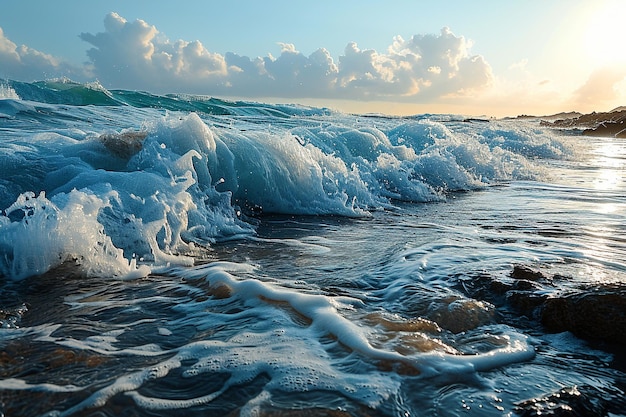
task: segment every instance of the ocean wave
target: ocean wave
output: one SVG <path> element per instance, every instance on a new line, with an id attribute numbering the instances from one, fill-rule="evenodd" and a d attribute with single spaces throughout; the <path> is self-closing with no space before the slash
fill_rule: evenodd
<path id="1" fill-rule="evenodd" d="M 84 264 L 88 274 L 101 273 L 108 269 L 96 265 L 80 248 L 103 248 L 96 257 L 110 257 L 112 276 L 136 275 L 137 264 L 155 266 L 192 263 L 189 254 L 216 241 L 253 235 L 255 227 L 251 217 L 264 213 L 366 217 L 374 210 L 392 209 L 397 201 L 420 203 L 445 200 L 451 192 L 474 190 L 512 180 L 537 178 L 542 173 L 534 159 L 568 157 L 568 147 L 559 137 L 535 125 L 502 121 L 472 124 L 451 116 L 395 117 L 350 115 L 307 106 L 238 102 L 182 95 L 157 96 L 141 92 L 108 91 L 96 83 L 87 85 L 61 80 L 33 83 L 8 83 L 20 98 L 0 101 L 0 113 L 6 114 L 1 142 L 0 215 L 1 254 L 0 273 L 15 278 L 41 273 L 69 259 Z M 34 254 L 44 251 L 53 257 L 34 261 Z M 5 237 L 28 235 L 30 244 Z M 66 232 L 70 224 L 76 225 L 76 233 Z"/>
<path id="2" fill-rule="evenodd" d="M 20 99 L 42 103 L 53 104 L 84 105 L 97 105 L 108 106 L 121 104 L 114 99 L 111 93 L 97 82 L 87 83 L 78 83 L 64 78 L 29 83 L 16 81 L 6 81 L 10 87 Z"/>

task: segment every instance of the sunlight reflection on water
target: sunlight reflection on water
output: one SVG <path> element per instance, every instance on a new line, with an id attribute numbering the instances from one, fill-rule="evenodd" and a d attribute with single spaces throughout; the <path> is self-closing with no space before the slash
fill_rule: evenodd
<path id="1" fill-rule="evenodd" d="M 626 142 L 622 140 L 613 140 L 604 139 L 595 143 L 595 148 L 591 153 L 596 157 L 592 160 L 592 164 L 598 168 L 598 174 L 594 182 L 595 188 L 599 190 L 616 190 L 623 186 L 623 179 L 624 161 L 626 158 Z"/>
<path id="2" fill-rule="evenodd" d="M 626 273 L 626 264 L 622 263 L 624 248 L 624 227 L 623 216 L 626 211 L 624 172 L 626 157 L 626 141 L 622 139 L 600 138 L 596 140 L 590 140 L 592 159 L 588 162 L 593 178 L 590 182 L 598 193 L 595 197 L 595 201 L 592 207 L 593 216 L 589 216 L 589 222 L 584 228 L 586 235 L 592 238 L 583 252 L 590 261 L 588 274 L 598 281 L 607 282 L 624 281 L 623 273 L 607 274 L 606 268 L 594 268 L 595 263 L 611 266 L 610 270 L 617 270 Z"/>

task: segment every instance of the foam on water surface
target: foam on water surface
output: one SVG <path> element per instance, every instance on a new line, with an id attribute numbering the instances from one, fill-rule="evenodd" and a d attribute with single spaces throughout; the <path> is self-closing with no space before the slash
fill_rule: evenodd
<path id="1" fill-rule="evenodd" d="M 0 411 L 22 408 L 32 415 L 114 414 L 127 409 L 152 415 L 237 413 L 246 416 L 269 412 L 333 412 L 354 415 L 499 415 L 514 410 L 516 402 L 581 382 L 619 399 L 622 373 L 609 367 L 610 357 L 570 341 L 572 335 L 546 336 L 531 317 L 517 317 L 498 290 L 515 284 L 511 265 L 532 265 L 574 277 L 557 281 L 571 289 L 580 282 L 623 281 L 623 263 L 613 260 L 623 252 L 619 159 L 612 165 L 590 159 L 580 171 L 577 159 L 594 152 L 573 153 L 569 142 L 598 151 L 597 144 L 554 134 L 534 121 L 511 120 L 476 123 L 451 115 L 403 117 L 361 116 L 295 105 L 275 105 L 179 95 L 159 96 L 58 80 L 44 83 L 6 83 L 19 96 L 0 99 L 0 298 L 2 393 L 11 399 L 0 404 Z M 524 284 L 542 293 L 559 290 L 547 280 Z M 589 184 L 589 174 L 603 168 L 614 180 Z M 549 174 L 567 179 L 568 187 L 548 184 Z"/>
<path id="2" fill-rule="evenodd" d="M 350 349 L 375 360 L 382 360 L 402 363 L 415 368 L 420 373 L 430 376 L 445 372 L 474 371 L 485 370 L 508 363 L 530 359 L 534 354 L 533 350 L 525 341 L 524 337 L 507 341 L 507 345 L 500 349 L 484 354 L 462 356 L 445 354 L 434 352 L 412 356 L 406 356 L 398 353 L 375 348 L 369 342 L 367 336 L 359 327 L 339 313 L 335 301 L 327 296 L 301 293 L 274 287 L 257 280 L 238 280 L 218 266 L 211 266 L 181 272 L 184 276 L 191 277 L 206 273 L 206 279 L 213 285 L 224 285 L 237 294 L 249 299 L 256 299 L 285 302 L 297 312 L 311 320 L 311 328 L 323 335 L 330 335 Z"/>
<path id="3" fill-rule="evenodd" d="M 15 100 L 19 100 L 20 98 L 12 87 L 7 84 L 3 83 L 0 83 L 0 100 L 4 100 L 8 99 Z"/>
<path id="4" fill-rule="evenodd" d="M 187 343 L 171 349 L 164 349 L 155 344 L 129 345 L 127 341 L 141 322 L 131 323 L 116 330 L 80 339 L 63 333 L 59 326 L 32 333 L 37 343 L 48 343 L 79 352 L 84 351 L 106 357 L 156 358 L 136 371 L 126 371 L 96 390 L 75 384 L 35 383 L 17 378 L 0 380 L 0 388 L 16 391 L 35 391 L 55 393 L 91 392 L 86 398 L 63 410 L 49 411 L 49 416 L 69 416 L 105 406 L 118 395 L 129 395 L 137 407 L 146 410 L 181 410 L 206 406 L 226 400 L 231 392 L 247 385 L 256 386 L 256 392 L 245 399 L 240 408 L 240 415 L 257 415 L 258 410 L 286 396 L 306 394 L 311 407 L 316 406 L 315 395 L 321 396 L 319 406 L 323 406 L 329 395 L 342 397 L 367 408 L 376 409 L 401 396 L 402 374 L 414 378 L 459 378 L 533 358 L 534 350 L 523 336 L 510 333 L 500 337 L 491 351 L 473 354 L 448 353 L 442 344 L 422 344 L 421 348 L 405 346 L 404 353 L 371 344 L 373 328 L 356 324 L 368 319 L 358 318 L 362 303 L 346 297 L 331 297 L 271 283 L 248 277 L 255 269 L 251 265 L 218 262 L 199 267 L 169 270 L 170 276 L 184 278 L 186 284 L 176 290 L 193 291 L 196 302 L 188 300 L 174 308 L 185 315 L 178 319 L 171 318 L 154 329 L 155 337 L 172 338 L 192 320 L 199 329 L 206 323 L 207 329 L 236 328 L 237 321 L 248 324 L 225 337 L 217 333 L 212 337 Z M 374 319 L 393 331 L 418 334 L 422 331 L 438 331 L 432 324 Z M 164 388 L 180 377 L 185 385 L 208 378 L 215 382 L 203 389 L 201 385 L 182 396 Z M 93 293 L 70 300 L 75 309 L 94 308 Z M 138 304 L 159 302 L 158 298 L 144 298 Z M 203 287 L 209 299 L 205 301 L 197 293 Z"/>
<path id="5" fill-rule="evenodd" d="M 66 262 L 77 262 L 90 275 L 111 275 L 131 279 L 147 275 L 151 270 L 146 266 L 137 267 L 135 262 L 125 259 L 121 250 L 115 247 L 96 218 L 99 210 L 103 208 L 105 202 L 97 197 L 76 191 L 72 191 L 59 201 L 60 206 L 47 199 L 43 191 L 39 196 L 29 193 L 22 194 L 15 203 L 5 210 L 5 216 L 0 218 L 0 222 L 3 232 L 0 236 L 0 245 L 11 250 L 0 264 L 0 269 L 4 275 L 18 279 L 35 274 L 41 274 Z M 12 222 L 8 219 L 16 212 L 24 217 L 18 222 Z"/>
<path id="6" fill-rule="evenodd" d="M 484 126 L 425 119 L 368 119 L 295 106 L 279 106 L 268 114 L 262 105 L 220 102 L 221 109 L 229 106 L 233 114 L 163 113 L 125 106 L 108 108 L 104 102 L 93 108 L 94 125 L 77 125 L 88 109 L 50 104 L 63 100 L 63 94 L 79 94 L 92 100 L 100 96 L 113 100 L 128 98 L 127 94 L 107 91 L 98 86 L 83 86 L 63 80 L 38 85 L 12 84 L 26 100 L 8 101 L 11 117 L 2 144 L 2 176 L 0 180 L 0 201 L 5 209 L 0 228 L 25 227 L 25 219 L 14 204 L 42 194 L 63 214 L 67 203 L 81 193 L 99 203 L 78 229 L 94 228 L 108 239 L 107 247 L 120 249 L 127 262 L 161 267 L 170 264 L 192 264 L 191 254 L 215 241 L 254 234 L 254 222 L 247 222 L 242 214 L 274 213 L 312 215 L 369 216 L 372 210 L 393 208 L 395 201 L 427 202 L 444 200 L 450 192 L 476 189 L 514 179 L 533 178 L 539 171 L 525 157 L 562 157 L 567 149 L 546 131 L 529 131 L 497 121 Z M 62 245 L 52 250 L 59 259 L 32 266 L 20 258 L 27 247 L 15 247 L 7 240 L 0 249 L 4 254 L 3 273 L 16 278 L 41 273 L 68 259 L 80 260 L 82 254 L 66 252 Z M 112 131 L 109 111 L 128 114 L 136 127 L 119 124 Z M 180 96 L 167 99 L 182 110 L 191 103 L 202 103 Z M 28 209 L 30 215 L 43 220 L 43 204 Z M 36 229 L 29 225 L 30 242 L 49 241 L 50 237 L 36 238 Z M 47 222 L 46 233 L 62 235 L 65 231 L 55 231 L 52 221 Z M 36 103 L 27 99 L 46 97 L 52 95 L 48 102 Z M 36 128 L 50 119 L 55 128 Z M 127 274 L 116 268 L 111 275 L 120 276 Z M 71 222 L 80 222 L 74 209 Z M 85 267 L 86 271 L 96 272 L 98 268 Z"/>

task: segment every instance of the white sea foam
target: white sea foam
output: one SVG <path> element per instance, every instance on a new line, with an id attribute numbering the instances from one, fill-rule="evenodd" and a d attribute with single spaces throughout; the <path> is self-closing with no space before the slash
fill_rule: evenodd
<path id="1" fill-rule="evenodd" d="M 311 328 L 320 335 L 331 335 L 344 345 L 356 352 L 373 359 L 399 362 L 414 367 L 423 374 L 430 376 L 448 372 L 471 371 L 482 371 L 514 362 L 528 360 L 534 356 L 534 349 L 528 345 L 524 336 L 506 336 L 507 345 L 484 354 L 468 355 L 452 355 L 436 351 L 409 356 L 373 347 L 360 327 L 338 313 L 336 301 L 324 295 L 307 294 L 292 290 L 278 287 L 253 279 L 239 280 L 224 269 L 222 265 L 209 265 L 179 272 L 183 276 L 196 279 L 205 276 L 207 281 L 214 286 L 224 285 L 229 288 L 236 294 L 248 300 L 259 299 L 287 303 L 296 311 L 312 321 Z"/>
<path id="2" fill-rule="evenodd" d="M 10 206 L 0 222 L 0 233 L 18 237 L 2 241 L 2 272 L 15 278 L 42 273 L 68 259 L 80 262 L 87 273 L 103 273 L 111 260 L 96 260 L 99 255 L 116 259 L 109 275 L 135 277 L 148 273 L 146 267 L 136 268 L 136 262 L 154 267 L 193 264 L 191 253 L 218 240 L 253 234 L 254 226 L 241 220 L 241 211 L 317 215 L 368 216 L 371 210 L 392 207 L 394 200 L 424 202 L 444 199 L 450 191 L 475 189 L 511 179 L 530 178 L 537 171 L 523 155 L 555 157 L 565 153 L 549 135 L 498 124 L 478 128 L 461 124 L 453 130 L 437 120 L 381 120 L 379 125 L 359 124 L 341 113 L 319 122 L 289 124 L 280 119 L 272 130 L 242 120 L 240 129 L 218 123 L 210 123 L 195 113 L 154 118 L 142 124 L 141 131 L 125 130 L 93 133 L 72 129 L 46 129 L 22 138 L 16 133 L 0 147 L 5 150 L 0 185 L 0 201 Z M 75 227 L 76 233 L 60 230 L 67 221 Z M 55 221 L 46 216 L 45 207 L 54 207 Z M 46 112 L 62 111 L 50 104 Z M 80 199 L 96 202 L 85 206 Z M 35 253 L 46 252 L 41 260 Z"/>
<path id="3" fill-rule="evenodd" d="M 126 329 L 89 337 L 84 340 L 48 335 L 41 336 L 37 340 L 55 343 L 78 350 L 88 350 L 104 355 L 165 357 L 162 361 L 120 376 L 79 403 L 63 411 L 50 412 L 50 416 L 69 416 L 107 403 L 113 396 L 123 393 L 129 395 L 140 408 L 150 410 L 178 410 L 206 405 L 225 396 L 227 391 L 250 383 L 263 374 L 270 378 L 262 384 L 260 392 L 247 399 L 241 413 L 252 416 L 259 406 L 269 403 L 277 395 L 320 392 L 331 392 L 373 409 L 399 394 L 401 377 L 398 373 L 382 370 L 376 363 L 390 363 L 414 369 L 413 378 L 450 377 L 487 370 L 530 359 L 534 356 L 534 350 L 522 336 L 513 333 L 499 338 L 502 346 L 486 353 L 467 355 L 445 353 L 440 350 L 407 354 L 375 347 L 368 340 L 370 328 L 360 326 L 344 316 L 341 311 L 348 308 L 343 299 L 291 289 L 254 279 L 235 277 L 255 271 L 250 265 L 218 262 L 201 267 L 169 270 L 191 283 L 205 281 L 213 288 L 227 286 L 232 296 L 246 308 L 238 313 L 212 315 L 204 303 L 179 305 L 180 310 L 200 328 L 204 317 L 214 329 L 241 317 L 251 324 L 225 340 L 216 338 L 192 342 L 171 350 L 163 350 L 153 345 L 122 348 L 117 347 Z M 228 375 L 226 379 L 208 392 L 198 391 L 197 396 L 181 398 L 162 398 L 150 394 L 143 386 L 168 378 L 174 369 L 185 379 L 201 378 L 205 374 Z M 30 385 L 16 379 L 2 382 L 11 390 L 42 390 L 52 392 L 70 392 L 79 390 L 72 385 Z M 309 321 L 294 321 L 286 307 Z M 360 357 L 362 361 L 357 369 L 349 365 Z M 159 326 L 160 335 L 171 335 L 170 331 L 163 332 Z"/>
<path id="4" fill-rule="evenodd" d="M 0 100 L 5 99 L 20 100 L 20 98 L 13 88 L 9 85 L 5 83 L 0 83 Z"/>
<path id="5" fill-rule="evenodd" d="M 50 190 L 37 196 L 29 190 L 21 194 L 0 218 L 0 249 L 4 253 L 0 267 L 3 274 L 17 279 L 43 273 L 67 261 L 76 262 L 86 274 L 131 278 L 146 275 L 150 270 L 146 263 L 156 266 L 175 264 L 192 265 L 194 260 L 184 254 L 193 250 L 193 242 L 207 244 L 221 237 L 251 233 L 252 227 L 238 220 L 230 201 L 230 193 L 214 191 L 206 160 L 215 159 L 216 145 L 207 126 L 194 115 L 180 122 L 158 124 L 138 152 L 128 162 L 120 161 L 120 151 L 110 152 L 99 141 L 85 140 L 80 141 L 54 134 L 41 135 L 25 149 L 12 143 L 7 157 L 14 158 L 5 173 L 7 178 L 15 177 L 29 162 L 25 155 L 33 157 L 40 168 L 29 167 L 33 185 L 46 187 Z M 116 170 L 93 169 L 99 167 L 121 167 Z"/>
<path id="6" fill-rule="evenodd" d="M 122 251 L 114 246 L 97 219 L 98 212 L 105 206 L 106 202 L 96 196 L 77 191 L 57 196 L 56 203 L 47 199 L 43 192 L 37 197 L 32 193 L 22 194 L 14 204 L 5 210 L 5 216 L 0 216 L 0 246 L 7 249 L 5 255 L 0 262 L 0 271 L 5 275 L 17 279 L 36 274 L 43 273 L 66 262 L 77 262 L 90 275 L 110 275 L 122 278 L 134 278 L 147 275 L 151 270 L 145 265 L 137 267 L 135 263 L 124 258 Z M 20 211 L 23 216 L 20 221 L 11 221 L 8 216 Z"/>

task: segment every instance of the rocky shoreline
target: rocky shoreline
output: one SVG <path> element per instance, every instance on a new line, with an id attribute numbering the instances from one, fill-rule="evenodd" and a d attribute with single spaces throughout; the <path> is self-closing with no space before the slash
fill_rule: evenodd
<path id="1" fill-rule="evenodd" d="M 575 129 L 582 130 L 582 134 L 586 136 L 622 138 L 626 138 L 626 109 L 623 107 L 619 107 L 609 112 L 594 112 L 587 114 L 573 113 L 563 113 L 564 118 L 558 117 L 559 115 L 540 117 L 542 126 L 544 126 L 561 129 Z"/>
<path id="2" fill-rule="evenodd" d="M 559 283 L 564 281 L 571 282 L 573 278 L 559 275 L 548 276 L 542 272 L 523 265 L 515 265 L 512 270 L 507 281 L 500 280 L 487 274 L 478 276 L 463 282 L 463 288 L 468 295 L 480 300 L 484 300 L 496 306 L 499 310 L 503 308 L 511 310 L 541 324 L 544 330 L 550 333 L 555 333 L 568 331 L 580 338 L 595 342 L 603 342 L 626 347 L 626 284 L 608 284 L 577 288 L 570 291 L 559 291 Z"/>
<path id="3" fill-rule="evenodd" d="M 626 284 L 585 285 L 567 290 L 564 282 L 572 282 L 572 278 L 559 274 L 550 275 L 532 266 L 515 265 L 507 276 L 497 276 L 486 273 L 459 278 L 459 288 L 469 296 L 484 303 L 491 304 L 496 311 L 497 321 L 515 326 L 522 324 L 543 332 L 554 333 L 568 332 L 588 342 L 590 347 L 599 348 L 613 354 L 612 367 L 626 370 L 626 357 L 623 352 L 626 341 Z M 518 417 L 537 417 L 541 416 L 564 417 L 604 417 L 621 414 L 626 408 L 626 398 L 616 400 L 626 388 L 626 380 L 616 380 L 616 386 L 604 391 L 590 385 L 566 386 L 557 391 L 516 403 L 514 415 Z"/>

